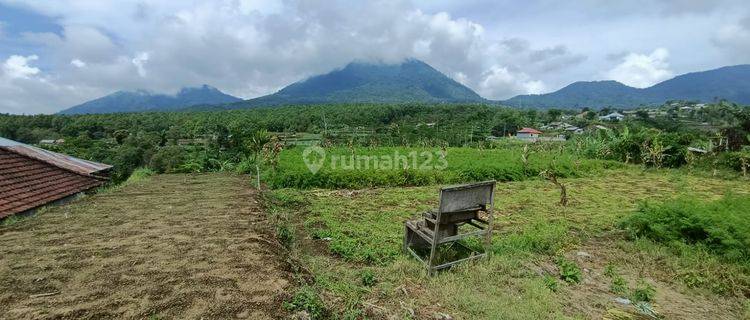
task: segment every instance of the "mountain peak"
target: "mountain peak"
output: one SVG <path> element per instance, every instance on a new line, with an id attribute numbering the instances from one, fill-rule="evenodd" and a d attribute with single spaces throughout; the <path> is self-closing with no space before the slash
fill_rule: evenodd
<path id="1" fill-rule="evenodd" d="M 430 103 L 457 102 L 481 102 L 486 101 L 470 89 L 446 76 L 426 63 L 416 59 L 406 59 L 398 63 L 390 63 L 363 61 L 353 61 L 343 67 L 324 74 L 314 76 L 292 84 L 271 95 L 250 100 L 233 107 L 270 105 L 297 104 L 334 103 L 403 103 L 407 102 Z"/>
<path id="2" fill-rule="evenodd" d="M 159 94 L 143 89 L 139 89 L 132 91 L 118 91 L 109 95 L 89 101 L 79 105 L 71 107 L 60 112 L 62 114 L 78 114 L 101 113 L 129 112 L 150 111 L 162 111 L 175 110 L 191 106 L 210 104 L 208 105 L 230 103 L 240 101 L 241 99 L 225 94 L 211 86 L 205 84 L 198 87 L 187 87 L 183 88 L 175 95 Z"/>

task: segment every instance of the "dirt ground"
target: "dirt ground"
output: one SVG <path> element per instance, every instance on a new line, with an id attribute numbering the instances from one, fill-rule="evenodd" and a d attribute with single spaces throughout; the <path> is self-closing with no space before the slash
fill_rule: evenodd
<path id="1" fill-rule="evenodd" d="M 279 254 L 281 249 L 269 234 L 255 191 L 250 188 L 247 177 L 221 174 L 159 175 L 144 181 L 84 198 L 64 206 L 56 207 L 9 226 L 0 226 L 0 319 L 100 319 L 104 318 L 157 319 L 224 319 L 228 318 L 271 319 L 285 317 L 281 304 L 291 283 L 290 270 Z"/>

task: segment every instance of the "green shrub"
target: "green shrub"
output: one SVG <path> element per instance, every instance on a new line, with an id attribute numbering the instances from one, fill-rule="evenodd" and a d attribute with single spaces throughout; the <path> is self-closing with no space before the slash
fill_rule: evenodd
<path id="1" fill-rule="evenodd" d="M 721 166 L 729 168 L 741 172 L 743 171 L 743 167 L 746 172 L 750 171 L 750 151 L 742 151 L 740 152 L 725 152 L 720 154 L 718 162 Z"/>
<path id="2" fill-rule="evenodd" d="M 178 170 L 185 160 L 186 154 L 182 147 L 178 146 L 166 146 L 159 149 L 151 158 L 149 165 L 154 171 L 161 173 L 169 173 Z"/>
<path id="3" fill-rule="evenodd" d="M 376 278 L 374 273 L 370 270 L 365 270 L 360 274 L 362 286 L 363 285 L 367 287 L 372 287 L 376 282 Z"/>
<path id="4" fill-rule="evenodd" d="M 582 280 L 582 272 L 579 266 L 575 262 L 568 260 L 563 257 L 559 257 L 557 261 L 557 265 L 559 269 L 560 273 L 560 278 L 566 282 L 571 284 L 578 283 Z"/>
<path id="5" fill-rule="evenodd" d="M 290 248 L 293 244 L 295 239 L 294 230 L 293 226 L 285 222 L 277 225 L 276 228 L 276 235 L 279 240 L 286 248 Z"/>
<path id="6" fill-rule="evenodd" d="M 553 255 L 561 249 L 570 241 L 568 235 L 568 226 L 563 223 L 554 223 L 536 222 L 524 228 L 520 232 L 509 234 L 495 241 L 493 245 L 493 251 L 498 254 L 509 253 L 521 253 L 526 252 Z"/>
<path id="7" fill-rule="evenodd" d="M 728 260 L 747 263 L 750 259 L 750 196 L 729 195 L 719 200 L 706 202 L 698 199 L 683 197 L 660 204 L 643 204 L 636 213 L 622 221 L 621 227 L 628 231 L 631 237 L 647 237 L 655 241 L 665 243 L 679 242 L 691 245 L 704 246 L 710 251 Z"/>
<path id="8" fill-rule="evenodd" d="M 256 170 L 255 163 L 251 158 L 247 158 L 243 160 L 242 160 L 235 166 L 235 170 L 237 173 L 244 174 L 249 174 L 253 173 L 254 174 Z"/>
<path id="9" fill-rule="evenodd" d="M 554 292 L 557 292 L 559 285 L 557 279 L 554 277 L 549 275 L 545 275 L 543 278 L 544 285 L 550 290 Z"/>
<path id="10" fill-rule="evenodd" d="M 138 182 L 144 180 L 149 177 L 155 174 L 155 172 L 149 168 L 138 168 L 133 171 L 124 184 L 128 184 Z"/>
<path id="11" fill-rule="evenodd" d="M 306 311 L 309 315 L 311 319 L 324 319 L 327 317 L 328 313 L 324 303 L 315 290 L 309 286 L 302 286 L 295 294 L 290 301 L 283 302 L 283 305 L 285 309 L 293 311 Z"/>
<path id="12" fill-rule="evenodd" d="M 611 278 L 612 278 L 617 275 L 617 273 L 615 269 L 615 267 L 612 263 L 608 263 L 605 267 L 603 274 L 608 277 Z"/>
<path id="13" fill-rule="evenodd" d="M 614 275 L 612 278 L 612 282 L 610 288 L 611 292 L 618 295 L 626 295 L 628 291 L 628 284 L 627 282 L 622 276 L 618 275 Z"/>
<path id="14" fill-rule="evenodd" d="M 656 289 L 650 284 L 642 280 L 638 284 L 638 285 L 633 291 L 631 298 L 634 302 L 653 302 L 656 294 Z"/>

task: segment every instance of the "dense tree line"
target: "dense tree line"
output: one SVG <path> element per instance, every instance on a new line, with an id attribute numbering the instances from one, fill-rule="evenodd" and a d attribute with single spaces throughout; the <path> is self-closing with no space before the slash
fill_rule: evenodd
<path id="1" fill-rule="evenodd" d="M 252 145 L 253 137 L 259 131 L 286 133 L 311 133 L 320 135 L 325 143 L 353 145 L 415 145 L 458 146 L 485 143 L 488 136 L 505 137 L 526 126 L 534 127 L 567 117 L 567 122 L 582 127 L 597 122 L 597 113 L 589 110 L 527 110 L 485 105 L 424 104 L 402 105 L 353 104 L 349 105 L 314 105 L 203 112 L 158 112 L 79 115 L 0 115 L 0 136 L 34 145 L 43 139 L 66 139 L 64 144 L 45 147 L 76 156 L 115 165 L 114 180 L 124 179 L 138 166 L 149 166 L 159 171 L 200 171 L 221 170 L 233 167 L 253 169 L 257 147 Z M 719 135 L 725 138 L 724 142 L 726 150 L 738 150 L 747 145 L 750 132 L 750 113 L 748 109 L 729 104 L 716 104 L 689 115 L 699 121 L 715 123 Z M 618 124 L 606 123 L 619 133 L 625 126 L 637 134 L 640 147 L 644 147 L 644 141 L 652 141 L 648 132 L 663 132 L 662 139 L 684 147 L 708 134 L 681 124 L 668 116 L 660 118 L 638 117 Z M 677 165 L 685 160 L 674 160 Z M 583 116 L 573 116 L 582 112 Z"/>

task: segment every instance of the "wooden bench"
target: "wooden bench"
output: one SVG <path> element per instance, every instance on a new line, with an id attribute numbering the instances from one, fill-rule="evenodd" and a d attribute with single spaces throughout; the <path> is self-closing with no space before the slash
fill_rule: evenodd
<path id="1" fill-rule="evenodd" d="M 495 181 L 486 181 L 484 182 L 440 188 L 440 203 L 437 209 L 423 213 L 421 219 L 406 221 L 403 249 L 424 264 L 430 275 L 434 274 L 438 270 L 446 268 L 465 261 L 486 257 L 489 243 L 491 239 L 493 219 L 494 193 Z M 457 260 L 444 262 L 438 265 L 435 264 L 437 249 L 440 244 L 455 243 L 470 251 L 471 255 Z M 485 252 L 478 252 L 465 247 L 457 242 L 468 237 L 484 237 Z M 429 258 L 422 258 L 414 249 L 429 249 Z M 465 225 L 470 226 L 470 231 L 459 233 L 459 227 Z M 480 212 L 486 212 L 487 220 L 480 217 Z"/>

